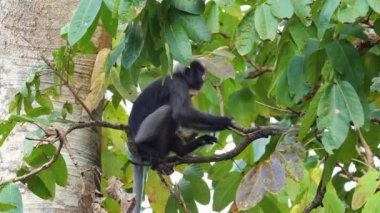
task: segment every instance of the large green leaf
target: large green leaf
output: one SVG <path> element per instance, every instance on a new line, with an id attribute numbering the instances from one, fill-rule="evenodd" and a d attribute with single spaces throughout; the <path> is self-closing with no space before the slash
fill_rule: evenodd
<path id="1" fill-rule="evenodd" d="M 55 182 L 54 173 L 53 173 L 49 170 L 45 170 L 32 177 L 27 180 L 27 185 L 28 189 L 34 193 L 34 194 L 43 199 L 54 199 L 55 195 Z"/>
<path id="2" fill-rule="evenodd" d="M 323 203 L 324 211 L 326 212 L 343 213 L 344 211 L 344 206 L 342 202 L 339 198 L 337 194 L 335 189 L 332 187 L 327 187 L 327 189 L 325 195 L 323 199 Z"/>
<path id="3" fill-rule="evenodd" d="M 367 202 L 364 207 L 362 211 L 362 213 L 369 213 L 380 212 L 380 207 L 379 203 L 380 197 L 380 192 L 378 192 L 375 194 L 368 198 Z"/>
<path id="4" fill-rule="evenodd" d="M 254 42 L 256 42 L 256 41 L 258 37 L 257 33 L 255 30 L 254 26 L 254 22 L 255 16 L 254 17 L 255 11 L 253 10 L 246 14 L 239 24 L 235 32 L 235 45 L 240 55 L 245 55 L 249 53 L 252 50 Z"/>
<path id="5" fill-rule="evenodd" d="M 9 213 L 22 213 L 23 211 L 23 206 L 21 194 L 18 187 L 15 184 L 11 183 L 11 184 L 4 185 L 6 186 L 0 188 L 0 212 Z"/>
<path id="6" fill-rule="evenodd" d="M 306 136 L 314 122 L 317 117 L 317 113 L 318 105 L 323 94 L 325 93 L 326 87 L 322 87 L 324 88 L 319 89 L 315 96 L 313 98 L 310 104 L 306 113 L 301 119 L 301 125 L 299 129 L 298 138 L 298 140 L 303 140 L 305 136 Z"/>
<path id="7" fill-rule="evenodd" d="M 261 4 L 256 8 L 254 16 L 254 23 L 258 34 L 262 40 L 266 40 L 267 39 L 271 40 L 271 41 L 275 39 L 278 25 L 278 22 L 271 12 L 269 6 L 265 4 Z"/>
<path id="8" fill-rule="evenodd" d="M 375 12 L 380 13 L 380 0 L 367 0 L 367 1 L 370 6 Z"/>
<path id="9" fill-rule="evenodd" d="M 25 160 L 28 164 L 36 168 L 42 166 L 42 165 L 50 160 L 56 152 L 56 148 L 52 145 L 50 144 L 46 144 L 34 148 L 32 152 Z M 61 186 L 66 186 L 68 177 L 68 172 L 66 164 L 64 159 L 61 154 L 60 154 L 55 162 L 47 170 L 52 172 L 53 175 L 56 183 Z"/>
<path id="10" fill-rule="evenodd" d="M 373 169 L 370 169 L 365 175 L 360 178 L 354 192 L 351 205 L 352 205 L 352 209 L 356 210 L 362 207 L 370 197 L 374 194 L 376 190 L 379 185 L 379 183 L 378 179 L 380 178 L 380 174 L 377 170 Z"/>
<path id="11" fill-rule="evenodd" d="M 294 9 L 294 13 L 299 17 L 301 21 L 304 25 L 309 26 L 311 23 L 311 11 L 310 4 L 314 1 L 310 0 L 291 0 Z"/>
<path id="12" fill-rule="evenodd" d="M 228 204 L 232 202 L 235 197 L 240 181 L 242 178 L 240 172 L 233 172 L 228 174 L 225 178 L 219 180 L 216 185 L 214 194 L 213 199 L 213 210 L 216 211 L 220 211 L 224 209 Z"/>
<path id="13" fill-rule="evenodd" d="M 204 15 L 208 27 L 212 33 L 217 33 L 219 30 L 219 12 L 220 14 L 218 7 L 215 3 L 214 1 L 211 1 L 206 4 L 206 7 Z"/>
<path id="14" fill-rule="evenodd" d="M 305 58 L 302 56 L 295 56 L 290 63 L 287 72 L 287 76 L 289 87 L 289 92 L 290 94 L 293 98 L 294 102 L 299 102 L 310 90 L 310 89 L 304 78 L 304 68 Z"/>
<path id="15" fill-rule="evenodd" d="M 204 1 L 200 0 L 170 0 L 171 5 L 177 9 L 186 12 L 194 14 L 201 14 L 203 13 L 205 9 L 205 5 Z"/>
<path id="16" fill-rule="evenodd" d="M 343 23 L 349 22 L 350 23 L 355 22 L 356 19 L 360 17 L 364 17 L 367 13 L 369 8 L 368 5 L 367 1 L 363 0 L 343 0 L 338 10 L 337 15 L 338 20 Z"/>
<path id="17" fill-rule="evenodd" d="M 16 124 L 16 122 L 12 121 L 0 121 L 0 147 L 1 147 L 3 143 L 9 135 L 15 126 Z"/>
<path id="18" fill-rule="evenodd" d="M 337 85 L 334 85 L 327 89 L 326 93 L 323 95 L 319 104 L 317 113 L 318 117 L 317 123 L 318 129 L 323 130 L 322 142 L 326 150 L 331 153 L 333 149 L 339 148 L 344 141 L 348 133 L 350 117 L 349 118 L 348 110 L 344 101 L 344 98 Z"/>
<path id="19" fill-rule="evenodd" d="M 345 81 L 340 81 L 337 85 L 343 97 L 351 120 L 354 124 L 356 127 L 360 127 L 364 125 L 364 113 L 362 105 L 358 96 L 351 84 Z"/>
<path id="20" fill-rule="evenodd" d="M 131 66 L 137 59 L 140 55 L 142 51 L 144 44 L 144 39 L 141 24 L 139 23 L 134 23 L 129 25 L 125 32 L 125 47 L 123 50 L 122 54 L 121 63 L 124 68 L 130 68 Z M 113 56 L 111 52 L 111 57 Z"/>
<path id="21" fill-rule="evenodd" d="M 169 24 L 165 30 L 165 37 L 170 49 L 170 51 L 175 59 L 185 66 L 189 65 L 192 59 L 192 51 L 188 36 L 187 35 L 185 29 L 184 29 L 179 21 L 175 21 L 170 24 Z"/>
<path id="22" fill-rule="evenodd" d="M 79 41 L 86 33 L 96 19 L 96 18 L 101 7 L 102 1 L 100 0 L 89 0 L 85 1 L 80 1 L 80 3 L 71 21 L 69 28 L 68 40 L 71 46 L 72 45 L 73 45 Z"/>
<path id="23" fill-rule="evenodd" d="M 197 43 L 208 42 L 211 40 L 211 33 L 207 25 L 202 16 L 189 14 L 183 12 L 177 11 L 179 12 L 174 12 L 173 16 L 174 19 L 178 20 L 186 31 L 190 39 Z"/>
<path id="24" fill-rule="evenodd" d="M 290 0 L 268 0 L 267 4 L 268 3 L 270 5 L 271 11 L 273 14 L 275 16 L 279 18 L 290 18 L 293 14 L 294 12 L 293 7 Z"/>
<path id="25" fill-rule="evenodd" d="M 363 73 L 364 73 L 361 60 L 360 61 L 360 56 L 355 48 L 346 40 L 337 40 L 339 41 L 334 41 L 326 45 L 325 49 L 327 54 L 328 58 L 332 64 L 335 71 L 336 71 L 341 75 L 343 79 L 351 83 L 351 84 L 357 91 L 363 83 Z"/>
<path id="26" fill-rule="evenodd" d="M 326 30 L 331 26 L 330 21 L 331 18 L 338 6 L 339 6 L 340 0 L 328 0 L 330 1 L 325 1 L 325 2 L 315 22 L 318 29 L 318 37 L 321 38 L 322 38 Z"/>

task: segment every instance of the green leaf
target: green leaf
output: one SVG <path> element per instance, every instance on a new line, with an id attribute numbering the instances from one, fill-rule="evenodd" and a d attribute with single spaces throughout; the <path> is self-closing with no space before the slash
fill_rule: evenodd
<path id="1" fill-rule="evenodd" d="M 85 1 L 80 1 L 80 3 L 71 21 L 69 29 L 68 40 L 71 46 L 72 45 L 73 45 L 79 41 L 86 33 L 96 19 L 96 18 L 101 7 L 102 1 L 100 0 L 89 0 Z"/>
<path id="2" fill-rule="evenodd" d="M 206 7 L 204 15 L 206 22 L 206 23 L 208 27 L 212 33 L 216 33 L 219 32 L 219 10 L 215 2 L 213 1 L 209 1 L 206 5 Z"/>
<path id="3" fill-rule="evenodd" d="M 124 38 L 116 48 L 111 51 L 107 65 L 106 72 L 106 76 L 108 76 L 112 67 L 116 62 L 119 57 L 123 52 L 126 46 L 126 38 Z"/>
<path id="4" fill-rule="evenodd" d="M 177 11 L 179 12 L 174 12 L 173 17 L 174 15 L 174 20 L 179 20 L 182 26 L 186 31 L 186 32 L 190 39 L 197 43 L 209 42 L 211 39 L 211 33 L 207 25 L 202 16 L 189 14 L 183 12 Z"/>
<path id="5" fill-rule="evenodd" d="M 255 15 L 254 17 L 255 11 L 253 10 L 246 14 L 239 24 L 235 32 L 235 45 L 240 55 L 245 55 L 249 53 L 252 49 L 254 44 L 258 38 L 257 32 L 255 31 L 254 27 L 254 23 Z"/>
<path id="6" fill-rule="evenodd" d="M 318 37 L 321 38 L 322 38 L 326 30 L 332 26 L 332 25 L 330 22 L 331 17 L 333 16 L 334 12 L 338 7 L 340 2 L 340 0 L 328 0 L 330 1 L 325 1 L 325 2 L 315 22 L 318 29 Z"/>
<path id="7" fill-rule="evenodd" d="M 345 81 L 340 81 L 337 85 L 343 97 L 351 120 L 354 124 L 356 127 L 360 127 L 364 125 L 364 113 L 363 108 L 360 102 L 359 96 L 351 85 L 351 84 Z"/>
<path id="8" fill-rule="evenodd" d="M 224 177 L 225 178 L 219 180 L 216 185 L 214 194 L 213 199 L 213 210 L 216 211 L 220 211 L 224 209 L 228 204 L 232 202 L 235 197 L 240 181 L 242 178 L 240 172 L 232 172 L 228 174 Z"/>
<path id="9" fill-rule="evenodd" d="M 37 176 L 33 176 L 27 180 L 27 185 L 28 189 L 34 193 L 34 194 L 43 199 L 53 199 L 55 195 L 55 182 L 54 175 L 51 171 L 47 170 L 45 170 L 35 175 Z"/>
<path id="10" fill-rule="evenodd" d="M 186 178 L 192 178 L 190 177 L 197 178 L 202 178 L 203 176 L 203 172 L 202 167 L 199 167 L 201 166 L 194 164 L 190 164 L 192 165 L 187 166 L 185 170 L 183 172 L 183 176 Z"/>
<path id="11" fill-rule="evenodd" d="M 54 109 L 53 104 L 51 100 L 47 94 L 41 94 L 41 92 L 39 91 L 37 91 L 35 99 L 40 105 L 51 110 L 52 111 Z"/>
<path id="12" fill-rule="evenodd" d="M 220 161 L 222 162 L 218 162 L 213 165 L 208 172 L 208 178 L 210 178 L 212 180 L 216 180 L 223 179 L 230 171 L 232 167 L 232 161 Z"/>
<path id="13" fill-rule="evenodd" d="M 123 50 L 122 54 L 121 63 L 124 68 L 130 68 L 131 66 L 137 59 L 140 55 L 142 51 L 144 44 L 144 39 L 141 24 L 139 23 L 132 23 L 134 24 L 129 24 L 125 32 L 125 47 Z"/>
<path id="14" fill-rule="evenodd" d="M 367 0 L 367 1 L 369 5 L 376 13 L 380 13 L 380 0 Z"/>
<path id="15" fill-rule="evenodd" d="M 197 213 L 198 211 L 198 210 L 195 203 L 193 196 L 192 188 L 190 182 L 185 179 L 181 179 L 179 183 L 179 188 L 182 196 L 185 202 L 187 207 L 190 211 L 191 212 Z"/>
<path id="16" fill-rule="evenodd" d="M 192 194 L 195 201 L 199 202 L 200 204 L 207 205 L 210 201 L 210 190 L 208 186 L 204 180 L 200 178 L 192 177 L 186 177 L 186 179 L 190 181 L 191 186 L 192 190 Z"/>
<path id="17" fill-rule="evenodd" d="M 356 210 L 361 208 L 374 193 L 379 185 L 379 181 L 378 180 L 380 176 L 380 173 L 374 169 L 370 169 L 366 174 L 359 178 L 358 182 L 353 195 L 351 206 L 352 204 L 352 209 Z"/>
<path id="18" fill-rule="evenodd" d="M 2 187 L 0 187 L 0 212 L 13 213 L 22 213 L 23 211 L 23 206 L 21 194 L 18 187 L 18 186 L 12 183 L 6 185 Z"/>
<path id="19" fill-rule="evenodd" d="M 268 0 L 268 2 L 267 2 L 270 6 L 271 11 L 273 14 L 275 16 L 279 18 L 290 18 L 293 14 L 294 12 L 293 7 L 290 0 Z"/>
<path id="20" fill-rule="evenodd" d="M 348 22 L 349 23 L 355 22 L 357 18 L 362 17 L 364 17 L 367 13 L 369 8 L 368 5 L 367 1 L 359 0 L 344 0 L 346 1 L 342 1 L 340 6 L 337 12 L 337 17 L 340 22 L 344 23 Z"/>
<path id="21" fill-rule="evenodd" d="M 56 152 L 56 148 L 52 145 L 50 144 L 46 144 L 34 148 L 32 152 L 29 156 L 25 158 L 25 162 L 27 162 L 27 163 L 35 168 L 42 166 L 42 165 L 50 160 Z M 67 167 L 64 159 L 61 154 L 60 154 L 55 162 L 46 170 L 44 171 L 51 171 L 55 180 L 56 183 L 61 186 L 65 186 L 67 185 L 68 173 Z"/>
<path id="22" fill-rule="evenodd" d="M 362 213 L 369 213 L 380 212 L 380 207 L 379 203 L 380 197 L 380 192 L 378 192 L 370 197 L 369 197 L 362 211 Z"/>
<path id="23" fill-rule="evenodd" d="M 292 97 L 293 95 L 293 98 L 294 102 L 298 103 L 310 90 L 310 89 L 304 78 L 304 68 L 305 58 L 302 56 L 295 56 L 290 63 L 287 72 L 287 76 L 289 87 L 289 92 Z"/>
<path id="24" fill-rule="evenodd" d="M 187 36 L 186 32 L 179 21 L 174 21 L 173 23 L 169 24 L 165 30 L 165 37 L 170 49 L 170 51 L 175 59 L 182 64 L 186 66 L 189 65 L 192 59 L 192 51 L 188 36 Z"/>
<path id="25" fill-rule="evenodd" d="M 256 8 L 254 16 L 254 23 L 258 34 L 262 40 L 266 40 L 267 39 L 272 41 L 275 39 L 278 25 L 278 21 L 277 20 L 272 14 L 268 5 L 264 4 L 262 4 Z"/>
<path id="26" fill-rule="evenodd" d="M 201 14 L 203 13 L 205 9 L 205 5 L 204 1 L 200 0 L 170 0 L 170 4 L 175 8 L 182 11 L 194 14 Z"/>
<path id="27" fill-rule="evenodd" d="M 311 23 L 311 11 L 310 4 L 314 1 L 310 0 L 291 0 L 294 9 L 294 13 L 298 16 L 301 21 L 305 26 L 309 26 Z"/>
<path id="28" fill-rule="evenodd" d="M 346 40 L 340 40 L 338 41 L 334 41 L 326 45 L 325 49 L 327 54 L 328 58 L 332 64 L 335 71 L 341 75 L 343 79 L 351 83 L 351 84 L 357 91 L 363 83 L 363 75 L 364 71 L 362 66 L 360 56 L 356 49 Z"/>
<path id="29" fill-rule="evenodd" d="M 327 212 L 341 213 L 345 212 L 344 206 L 342 201 L 339 198 L 334 188 L 332 187 L 327 187 L 327 189 L 325 195 L 323 199 L 323 203 L 324 211 Z"/>
<path id="30" fill-rule="evenodd" d="M 102 21 L 103 26 L 107 32 L 111 37 L 115 37 L 116 35 L 118 24 L 118 20 L 117 18 L 112 16 L 112 12 L 110 8 L 108 8 L 105 2 L 103 2 L 100 11 L 100 17 Z"/>
<path id="31" fill-rule="evenodd" d="M 16 124 L 16 122 L 12 121 L 8 120 L 10 121 L 0 121 L 0 148 L 4 142 L 11 132 L 15 126 Z"/>
<path id="32" fill-rule="evenodd" d="M 323 130 L 322 142 L 327 152 L 332 153 L 332 150 L 339 148 L 344 141 L 348 133 L 349 127 L 349 117 L 348 110 L 345 104 L 343 95 L 340 91 L 337 85 L 333 85 L 332 87 L 328 88 L 326 92 L 322 97 L 318 107 L 317 115 L 318 115 L 317 125 L 319 130 Z"/>
<path id="33" fill-rule="evenodd" d="M 309 131 L 314 122 L 317 117 L 317 113 L 318 105 L 322 96 L 325 92 L 326 90 L 326 86 L 325 86 L 321 88 L 320 88 L 313 98 L 307 110 L 305 115 L 301 118 L 300 123 L 301 121 L 301 125 L 299 129 L 298 138 L 299 141 L 302 141 L 305 137 Z"/>

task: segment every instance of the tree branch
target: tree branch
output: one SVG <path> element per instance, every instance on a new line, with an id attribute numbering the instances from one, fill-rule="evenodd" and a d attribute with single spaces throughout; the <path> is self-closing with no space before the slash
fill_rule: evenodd
<path id="1" fill-rule="evenodd" d="M 232 159 L 242 152 L 253 140 L 260 138 L 267 137 L 271 135 L 277 135 L 282 134 L 289 130 L 281 127 L 258 127 L 254 129 L 254 132 L 247 134 L 244 138 L 242 142 L 238 144 L 235 148 L 228 152 L 218 155 L 207 157 L 195 157 L 191 156 L 183 157 L 175 156 L 166 158 L 160 161 L 161 163 L 171 165 L 171 166 L 183 164 L 196 163 L 202 163 L 215 162 Z"/>
<path id="2" fill-rule="evenodd" d="M 52 158 L 47 162 L 38 168 L 37 168 L 33 170 L 27 174 L 20 176 L 12 178 L 11 179 L 0 182 L 0 185 L 4 185 L 13 182 L 23 181 L 31 177 L 32 176 L 37 174 L 44 170 L 48 169 L 58 158 L 63 146 L 66 141 L 67 143 L 67 138 L 66 138 L 64 133 L 60 130 L 56 129 L 56 133 L 58 137 L 60 142 L 58 148 Z"/>
<path id="3" fill-rule="evenodd" d="M 247 57 L 246 58 L 248 63 L 255 68 L 255 71 L 251 72 L 248 73 L 247 79 L 252 79 L 257 77 L 267 72 L 271 72 L 273 71 L 273 67 L 271 66 L 265 66 L 261 67 L 258 65 L 251 59 Z"/>

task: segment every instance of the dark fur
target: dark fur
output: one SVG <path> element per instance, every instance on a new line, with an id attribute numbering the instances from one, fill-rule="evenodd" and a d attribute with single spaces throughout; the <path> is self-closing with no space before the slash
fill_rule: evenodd
<path id="1" fill-rule="evenodd" d="M 193 136 L 185 139 L 187 143 L 182 142 L 185 140 L 176 133 L 179 127 L 197 130 L 218 131 L 228 128 L 231 124 L 231 119 L 227 117 L 216 116 L 202 112 L 194 108 L 191 101 L 190 90 L 200 90 L 203 84 L 204 67 L 197 61 L 193 61 L 188 69 L 180 65 L 171 77 L 166 77 L 163 85 L 160 78 L 152 83 L 142 92 L 133 105 L 129 121 L 129 125 L 134 135 L 139 156 L 134 155 L 132 160 L 138 163 L 149 160 L 153 168 L 157 167 L 160 159 L 166 157 L 171 150 L 178 155 L 183 156 L 191 152 L 202 145 L 216 142 L 216 138 L 211 136 L 205 135 L 197 138 Z M 142 166 L 134 165 L 134 192 L 136 195 L 136 206 L 134 212 L 140 212 L 141 204 L 143 197 L 144 186 L 146 174 Z"/>

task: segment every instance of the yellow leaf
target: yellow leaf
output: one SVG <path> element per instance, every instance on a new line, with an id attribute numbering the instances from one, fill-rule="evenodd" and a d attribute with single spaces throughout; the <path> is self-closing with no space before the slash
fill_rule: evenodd
<path id="1" fill-rule="evenodd" d="M 106 67 L 109 57 L 110 49 L 106 48 L 103 48 L 97 55 L 92 74 L 91 79 L 91 83 L 90 92 L 87 96 L 85 102 L 86 105 L 90 111 L 92 111 L 96 109 L 100 102 L 104 97 L 107 87 L 107 80 L 105 77 L 105 71 Z"/>

